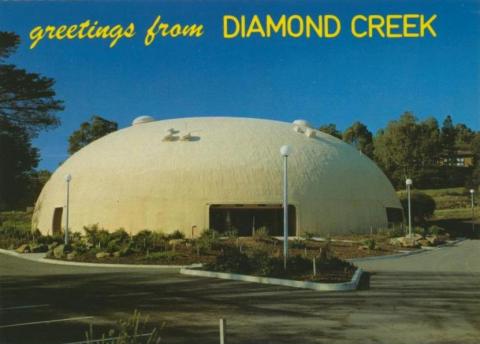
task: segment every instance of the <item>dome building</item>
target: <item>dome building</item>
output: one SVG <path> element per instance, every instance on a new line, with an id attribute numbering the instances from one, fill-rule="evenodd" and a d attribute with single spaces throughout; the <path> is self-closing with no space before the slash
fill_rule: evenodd
<path id="1" fill-rule="evenodd" d="M 156 121 L 147 115 L 134 120 L 132 126 L 110 134 L 93 142 L 73 155 L 58 168 L 44 187 L 37 201 L 34 212 L 32 226 L 45 234 L 61 233 L 65 224 L 66 186 L 65 176 L 70 174 L 69 223 L 70 231 L 82 231 L 83 226 L 95 224 L 109 230 L 123 228 L 133 234 L 144 229 L 157 230 L 167 233 L 179 230 L 188 237 L 198 235 L 204 228 L 212 228 L 221 232 L 236 229 L 242 235 L 250 235 L 255 229 L 266 227 L 271 235 L 281 235 L 283 228 L 282 203 L 283 181 L 283 160 L 279 150 L 286 143 L 294 149 L 288 158 L 289 232 L 291 236 L 309 232 L 319 235 L 368 232 L 372 228 L 386 227 L 391 223 L 403 221 L 401 205 L 390 182 L 377 166 L 353 147 L 336 138 L 311 128 L 307 122 L 300 120 L 290 123 L 260 119 L 225 117 L 198 117 Z"/>

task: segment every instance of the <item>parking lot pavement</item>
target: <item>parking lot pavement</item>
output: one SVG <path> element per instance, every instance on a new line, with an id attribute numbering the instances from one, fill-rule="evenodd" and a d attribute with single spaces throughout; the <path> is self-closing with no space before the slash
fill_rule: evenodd
<path id="1" fill-rule="evenodd" d="M 172 271 L 148 271 L 74 267 L 36 263 L 4 255 L 0 255 L 0 343 L 66 343 L 83 340 L 89 323 L 93 323 L 96 330 L 101 332 L 113 326 L 118 319 L 128 316 L 136 309 L 150 317 L 149 324 L 153 326 L 165 325 L 161 331 L 164 343 L 218 343 L 218 318 L 227 318 L 227 336 L 230 343 L 384 343 L 480 343 L 480 274 L 478 270 L 478 255 L 480 251 L 480 241 L 466 241 L 455 246 L 407 257 L 365 262 L 360 264 L 374 272 L 370 290 L 344 293 L 322 292 L 231 281 L 184 276 Z"/>

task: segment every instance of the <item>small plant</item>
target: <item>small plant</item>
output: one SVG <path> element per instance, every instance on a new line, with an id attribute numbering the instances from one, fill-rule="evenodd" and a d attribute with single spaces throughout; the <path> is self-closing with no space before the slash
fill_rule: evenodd
<path id="1" fill-rule="evenodd" d="M 423 236 L 427 235 L 428 234 L 426 228 L 418 226 L 415 226 L 413 229 L 413 233 L 419 234 Z"/>
<path id="2" fill-rule="evenodd" d="M 366 239 L 368 240 L 364 240 L 364 243 L 363 241 L 364 246 L 368 248 L 370 250 L 375 250 L 376 246 L 376 242 L 375 239 Z"/>
<path id="3" fill-rule="evenodd" d="M 313 239 L 315 234 L 313 232 L 305 231 L 303 235 L 306 240 L 311 240 Z"/>
<path id="4" fill-rule="evenodd" d="M 230 240 L 234 240 L 238 238 L 238 230 L 236 229 L 231 229 L 227 231 L 223 234 Z"/>
<path id="5" fill-rule="evenodd" d="M 85 232 L 88 243 L 89 242 L 94 246 L 101 248 L 106 248 L 111 238 L 110 233 L 104 229 L 99 229 L 98 223 L 90 226 L 84 226 L 83 228 Z"/>
<path id="6" fill-rule="evenodd" d="M 289 243 L 289 247 L 293 249 L 302 249 L 306 248 L 306 245 L 304 241 L 297 239 L 295 239 Z"/>
<path id="7" fill-rule="evenodd" d="M 261 227 L 257 229 L 256 228 L 255 232 L 252 236 L 255 241 L 268 241 L 270 238 L 269 232 L 267 227 Z"/>
<path id="8" fill-rule="evenodd" d="M 441 227 L 436 225 L 433 225 L 428 228 L 428 233 L 432 235 L 444 235 L 446 233 L 445 229 Z"/>
<path id="9" fill-rule="evenodd" d="M 158 344 L 161 340 L 159 333 L 161 329 L 155 328 L 151 330 L 147 329 L 148 318 L 147 316 L 142 319 L 140 312 L 135 310 L 132 316 L 126 320 L 119 320 L 116 328 L 110 330 L 102 334 L 100 338 L 96 338 L 93 329 L 93 324 L 90 324 L 89 331 L 85 331 L 86 340 L 85 344 L 142 344 Z"/>

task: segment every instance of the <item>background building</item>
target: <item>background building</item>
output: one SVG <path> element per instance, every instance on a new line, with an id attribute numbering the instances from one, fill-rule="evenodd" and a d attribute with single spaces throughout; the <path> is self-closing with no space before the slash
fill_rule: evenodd
<path id="1" fill-rule="evenodd" d="M 293 146 L 293 153 L 289 158 L 289 191 L 290 235 L 300 235 L 306 231 L 322 235 L 334 233 L 367 232 L 372 228 L 387 227 L 389 223 L 402 221 L 401 205 L 391 184 L 379 168 L 369 159 L 352 147 L 338 139 L 313 129 L 303 120 L 292 123 L 246 118 L 214 117 L 187 118 L 156 121 L 146 115 L 135 119 L 132 126 L 110 134 L 90 144 L 76 153 L 60 166 L 42 190 L 35 207 L 32 226 L 47 234 L 60 232 L 65 222 L 66 187 L 65 176 L 71 174 L 69 212 L 70 230 L 79 231 L 86 225 L 96 224 L 109 230 L 123 228 L 132 233 L 145 229 L 169 232 L 180 230 L 188 236 L 199 234 L 205 227 L 222 231 L 236 229 L 243 235 L 250 235 L 254 229 L 266 226 L 271 234 L 280 235 L 282 228 L 282 157 L 278 150 L 285 143 Z"/>

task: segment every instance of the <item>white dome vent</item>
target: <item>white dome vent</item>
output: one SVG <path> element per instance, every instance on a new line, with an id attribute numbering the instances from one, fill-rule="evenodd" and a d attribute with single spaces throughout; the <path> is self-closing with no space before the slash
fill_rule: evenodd
<path id="1" fill-rule="evenodd" d="M 301 119 L 298 119 L 293 121 L 293 125 L 296 126 L 306 128 L 311 128 L 311 126 L 309 122 L 305 120 Z"/>
<path id="2" fill-rule="evenodd" d="M 145 123 L 153 122 L 156 120 L 153 117 L 144 115 L 145 116 L 140 116 L 136 118 L 132 121 L 132 125 L 137 125 Z"/>

